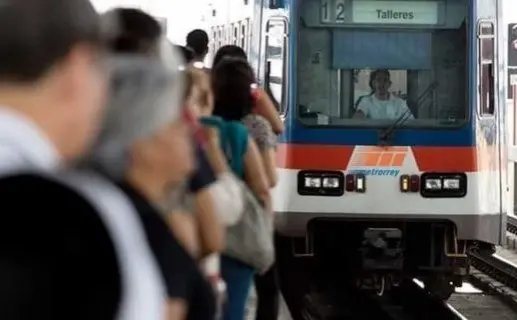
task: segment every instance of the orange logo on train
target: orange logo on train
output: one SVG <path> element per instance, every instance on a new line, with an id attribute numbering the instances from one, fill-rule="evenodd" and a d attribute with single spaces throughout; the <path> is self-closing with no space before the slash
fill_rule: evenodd
<path id="1" fill-rule="evenodd" d="M 367 147 L 355 152 L 353 157 L 350 162 L 349 166 L 358 167 L 400 167 L 404 164 L 408 151 L 408 147 Z"/>
<path id="2" fill-rule="evenodd" d="M 409 151 L 409 147 L 356 147 L 353 155 L 349 163 L 348 168 L 351 171 L 356 172 L 356 171 L 367 175 L 392 176 L 397 176 L 400 172 L 399 168 L 403 166 Z"/>

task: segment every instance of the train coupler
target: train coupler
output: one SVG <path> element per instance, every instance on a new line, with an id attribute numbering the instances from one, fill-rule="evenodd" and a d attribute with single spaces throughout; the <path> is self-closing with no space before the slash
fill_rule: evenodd
<path id="1" fill-rule="evenodd" d="M 362 265 L 364 270 L 401 270 L 403 267 L 404 258 L 402 244 L 402 233 L 400 229 L 392 228 L 367 228 L 363 234 L 364 238 L 360 250 L 362 254 Z"/>

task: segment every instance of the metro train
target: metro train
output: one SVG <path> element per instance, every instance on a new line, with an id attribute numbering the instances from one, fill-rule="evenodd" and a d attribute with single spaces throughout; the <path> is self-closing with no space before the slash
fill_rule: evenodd
<path id="1" fill-rule="evenodd" d="M 279 139 L 278 152 L 279 182 L 274 191 L 274 205 L 276 217 L 278 261 L 284 295 L 292 313 L 302 298 L 315 292 L 325 292 L 343 281 L 380 293 L 408 278 L 420 278 L 429 292 L 441 299 L 447 299 L 469 274 L 468 252 L 472 250 L 494 251 L 504 238 L 507 212 L 513 212 L 513 192 L 508 185 L 514 170 L 508 161 L 508 24 L 517 21 L 516 0 L 270 0 L 221 0 L 212 9 L 212 52 L 224 44 L 233 43 L 244 47 L 262 85 L 269 86 L 280 106 L 286 129 Z M 409 110 L 393 118 L 356 117 L 362 101 L 366 96 L 379 111 L 386 104 L 371 98 L 376 89 L 371 78 L 378 69 L 389 75 L 390 95 Z"/>

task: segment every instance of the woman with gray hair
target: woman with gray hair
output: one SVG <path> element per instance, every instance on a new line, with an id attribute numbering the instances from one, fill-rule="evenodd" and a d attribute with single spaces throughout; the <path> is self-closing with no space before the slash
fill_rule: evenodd
<path id="1" fill-rule="evenodd" d="M 162 38 L 158 22 L 140 10 L 132 9 L 116 9 L 108 14 L 121 21 L 121 36 L 111 44 L 112 58 L 112 89 L 103 127 L 86 164 L 118 185 L 131 202 L 144 227 L 147 240 L 156 259 L 167 291 L 167 318 L 171 320 L 190 319 L 212 319 L 215 313 L 215 297 L 209 283 L 204 278 L 195 261 L 181 245 L 167 223 L 167 214 L 172 211 L 170 201 L 172 190 L 182 188 L 195 169 L 191 129 L 184 117 L 186 110 L 182 107 L 183 77 L 179 67 L 182 63 L 180 55 Z M 137 28 L 141 34 L 130 31 Z M 193 304 L 197 308 L 187 308 Z"/>

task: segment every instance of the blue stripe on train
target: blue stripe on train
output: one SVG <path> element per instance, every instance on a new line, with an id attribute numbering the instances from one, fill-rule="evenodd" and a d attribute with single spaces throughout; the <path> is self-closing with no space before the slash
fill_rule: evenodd
<path id="1" fill-rule="evenodd" d="M 281 135 L 279 141 L 283 143 L 310 144 L 345 145 L 377 145 L 379 142 L 379 130 L 375 129 L 338 128 L 311 128 L 303 126 L 297 123 L 292 126 L 286 123 L 286 129 L 285 134 Z M 394 132 L 393 145 L 414 146 L 475 146 L 475 137 L 470 123 L 460 128 L 444 130 L 414 129 L 399 129 Z"/>

